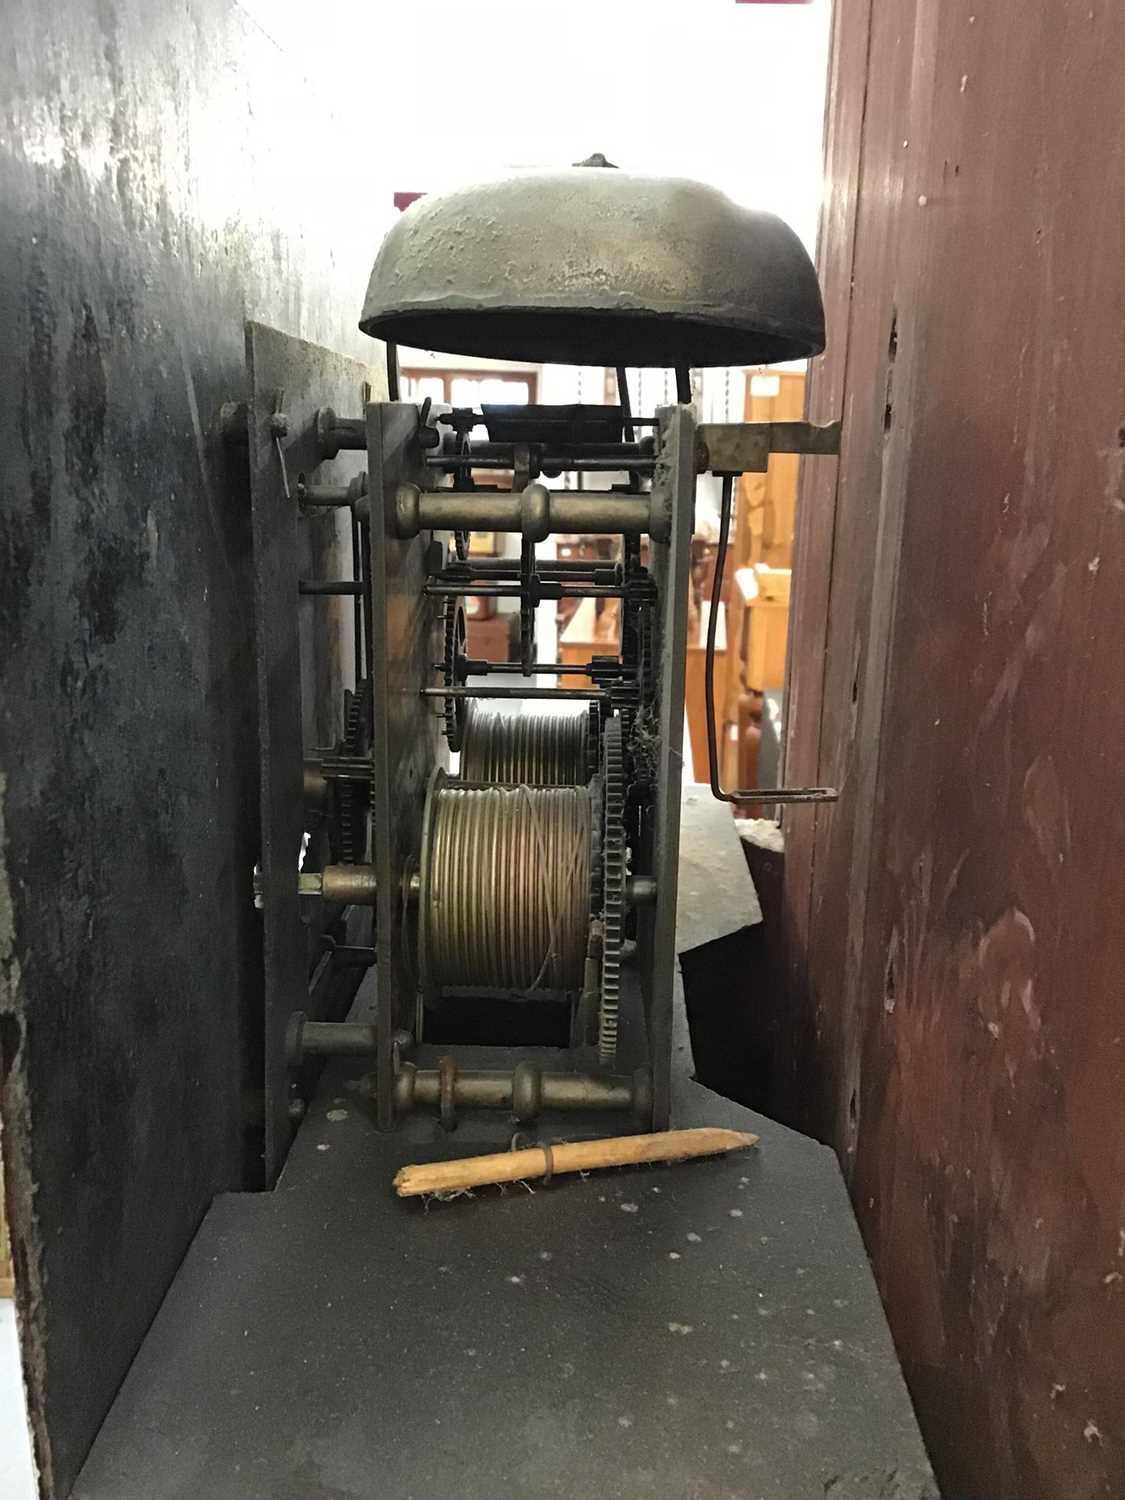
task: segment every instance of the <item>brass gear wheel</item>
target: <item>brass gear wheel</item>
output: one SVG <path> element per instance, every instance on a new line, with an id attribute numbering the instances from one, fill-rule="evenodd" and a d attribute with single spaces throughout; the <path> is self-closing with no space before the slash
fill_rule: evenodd
<path id="1" fill-rule="evenodd" d="M 444 644 L 443 675 L 445 687 L 463 686 L 466 678 L 466 653 L 467 631 L 465 612 L 460 599 L 451 597 L 447 600 L 444 613 Z M 444 727 L 449 750 L 457 752 L 461 750 L 464 736 L 466 713 L 466 699 L 446 697 L 444 701 Z"/>
<path id="2" fill-rule="evenodd" d="M 624 934 L 626 871 L 625 806 L 625 781 L 621 717 L 615 714 L 606 721 L 603 737 L 603 831 L 601 855 L 603 877 L 601 991 L 598 1021 L 598 1055 L 601 1066 L 611 1066 L 616 1062 L 622 949 Z"/>
<path id="3" fill-rule="evenodd" d="M 650 708 L 654 705 L 656 694 L 655 649 L 653 607 L 650 603 L 641 607 L 638 620 L 640 645 L 639 658 L 639 697 L 642 710 Z"/>
<path id="4" fill-rule="evenodd" d="M 339 836 L 339 858 L 342 863 L 356 864 L 365 863 L 368 846 L 368 821 L 369 787 L 351 780 L 336 783 L 337 813 Z M 369 679 L 362 679 L 355 692 L 345 691 L 344 733 L 340 748 L 343 755 L 359 758 L 367 753 L 370 742 L 370 719 L 371 685 Z"/>

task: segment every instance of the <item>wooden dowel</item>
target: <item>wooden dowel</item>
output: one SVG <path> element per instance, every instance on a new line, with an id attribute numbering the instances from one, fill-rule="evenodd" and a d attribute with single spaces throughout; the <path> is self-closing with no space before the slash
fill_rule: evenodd
<path id="1" fill-rule="evenodd" d="M 534 1147 L 515 1151 L 402 1167 L 393 1180 L 398 1196 L 453 1193 L 475 1187 L 624 1165 L 674 1161 L 728 1152 L 757 1144 L 757 1135 L 720 1128 L 694 1128 L 653 1134 L 614 1137 Z"/>

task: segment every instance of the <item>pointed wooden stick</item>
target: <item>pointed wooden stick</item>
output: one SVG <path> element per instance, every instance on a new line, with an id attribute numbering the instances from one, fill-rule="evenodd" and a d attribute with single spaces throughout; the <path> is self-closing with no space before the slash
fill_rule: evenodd
<path id="1" fill-rule="evenodd" d="M 450 1194 L 475 1187 L 609 1167 L 656 1162 L 668 1162 L 728 1152 L 757 1144 L 759 1136 L 721 1128 L 693 1128 L 653 1134 L 615 1137 L 540 1146 L 507 1152 L 403 1167 L 394 1177 L 394 1186 L 399 1197 L 427 1194 Z"/>

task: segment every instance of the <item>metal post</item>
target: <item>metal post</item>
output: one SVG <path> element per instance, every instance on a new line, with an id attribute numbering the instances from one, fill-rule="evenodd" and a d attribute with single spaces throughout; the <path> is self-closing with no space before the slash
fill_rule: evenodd
<path id="1" fill-rule="evenodd" d="M 604 492 L 580 494 L 550 490 L 535 482 L 519 493 L 495 492 L 422 491 L 416 484 L 400 484 L 395 495 L 396 534 L 407 540 L 427 529 L 462 530 L 472 529 L 519 533 L 530 541 L 540 541 L 552 534 L 608 533 L 632 536 L 647 534 L 661 541 L 667 538 L 668 526 L 664 510 L 648 496 L 620 495 Z"/>
<path id="2" fill-rule="evenodd" d="M 437 698 L 524 699 L 555 699 L 571 702 L 609 700 L 610 693 L 600 690 L 552 688 L 530 686 L 524 687 L 491 687 L 466 685 L 458 686 L 423 688 L 418 691 L 423 698 Z"/>

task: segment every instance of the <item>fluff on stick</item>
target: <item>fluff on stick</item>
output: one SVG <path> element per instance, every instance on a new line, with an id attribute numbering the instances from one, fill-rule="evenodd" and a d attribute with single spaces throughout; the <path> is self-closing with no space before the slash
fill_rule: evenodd
<path id="1" fill-rule="evenodd" d="M 506 1152 L 402 1167 L 393 1180 L 398 1196 L 455 1194 L 477 1187 L 627 1165 L 677 1161 L 729 1152 L 756 1145 L 759 1136 L 721 1128 L 702 1127 L 651 1134 L 623 1136 L 530 1147 Z"/>

